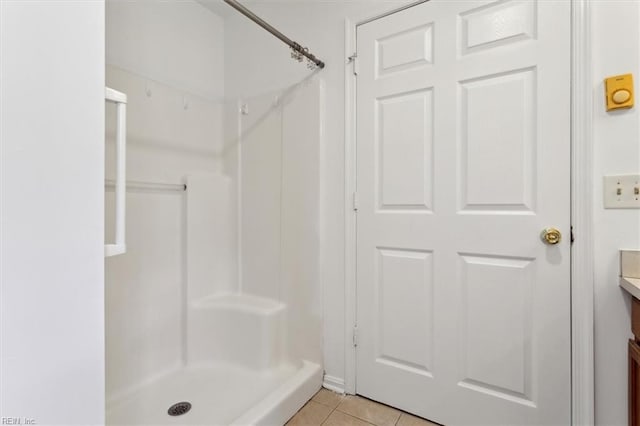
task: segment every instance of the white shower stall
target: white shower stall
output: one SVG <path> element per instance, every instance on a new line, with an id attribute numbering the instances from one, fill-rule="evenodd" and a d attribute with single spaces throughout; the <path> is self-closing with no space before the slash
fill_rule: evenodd
<path id="1" fill-rule="evenodd" d="M 127 95 L 127 130 L 126 253 L 105 259 L 107 424 L 204 424 L 213 425 L 284 424 L 320 387 L 322 379 L 322 305 L 320 275 L 320 184 L 323 102 L 322 75 L 311 70 L 306 78 L 274 92 L 231 95 L 225 92 L 225 51 L 234 47 L 225 38 L 225 6 L 187 2 L 106 1 L 106 85 Z M 113 235 L 115 218 L 115 106 L 106 104 L 105 239 Z M 282 61 L 289 60 L 284 47 Z"/>

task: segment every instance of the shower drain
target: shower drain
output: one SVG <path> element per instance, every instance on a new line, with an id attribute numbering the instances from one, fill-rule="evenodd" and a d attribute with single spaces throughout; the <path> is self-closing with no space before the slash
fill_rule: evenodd
<path id="1" fill-rule="evenodd" d="M 168 410 L 168 414 L 171 416 L 178 416 L 182 415 L 186 413 L 190 410 L 192 406 L 191 403 L 187 402 L 180 402 L 171 406 Z"/>

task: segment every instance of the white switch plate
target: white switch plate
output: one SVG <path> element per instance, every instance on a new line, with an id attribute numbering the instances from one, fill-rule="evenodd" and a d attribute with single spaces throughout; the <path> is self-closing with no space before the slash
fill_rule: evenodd
<path id="1" fill-rule="evenodd" d="M 615 176 L 604 176 L 604 207 L 612 209 L 640 209 L 640 175 L 619 175 Z"/>

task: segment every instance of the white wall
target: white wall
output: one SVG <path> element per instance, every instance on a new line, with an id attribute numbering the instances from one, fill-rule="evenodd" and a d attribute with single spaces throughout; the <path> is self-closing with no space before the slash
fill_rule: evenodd
<path id="1" fill-rule="evenodd" d="M 322 292 L 320 282 L 320 177 L 323 113 L 323 90 L 321 82 L 313 78 L 279 92 L 241 100 L 242 104 L 248 107 L 248 113 L 241 116 L 240 148 L 241 240 L 241 292 L 283 301 L 287 307 L 288 357 L 297 362 L 303 360 L 322 363 Z"/>
<path id="2" fill-rule="evenodd" d="M 224 34 L 224 26 L 221 18 L 202 7 L 199 3 L 190 0 L 172 1 L 158 1 L 136 0 L 131 1 L 109 0 L 107 4 L 106 18 L 107 22 L 107 63 L 129 70 L 157 81 L 211 98 L 220 100 L 224 93 L 224 75 L 222 46 Z"/>
<path id="3" fill-rule="evenodd" d="M 290 90 L 278 100 L 282 105 L 282 162 L 280 256 L 280 299 L 287 304 L 288 355 L 295 359 L 303 359 L 323 365 L 322 341 L 323 325 L 322 290 L 320 278 L 320 241 L 322 230 L 320 220 L 320 168 L 323 163 L 320 150 L 324 140 L 322 131 L 324 112 L 323 98 L 324 92 L 321 82 L 315 80 L 306 82 Z"/>
<path id="4" fill-rule="evenodd" d="M 605 112 L 603 79 L 608 76 L 633 72 L 637 83 L 640 78 L 640 34 L 638 30 L 640 19 L 639 2 L 617 1 L 597 1 L 592 3 L 593 29 L 592 33 L 593 49 L 594 121 L 594 211 L 595 237 L 595 299 L 596 425 L 627 425 L 627 341 L 630 336 L 630 298 L 618 285 L 619 264 L 618 249 L 623 248 L 640 248 L 640 210 L 603 210 L 602 176 L 610 174 L 640 173 L 640 150 L 638 106 L 633 109 L 610 113 Z"/>
<path id="5" fill-rule="evenodd" d="M 241 237 L 241 291 L 256 295 L 278 299 L 280 286 L 281 242 L 282 145 L 282 131 L 283 113 L 282 108 L 273 105 L 274 99 L 273 95 L 242 100 L 249 108 L 249 114 L 241 117 L 241 135 L 239 139 L 241 152 L 240 189 L 241 207 L 240 211 Z"/>
<path id="6" fill-rule="evenodd" d="M 220 173 L 223 144 L 223 93 L 224 25 L 222 19 L 196 2 L 189 0 L 174 2 L 108 0 L 106 4 L 107 41 L 106 48 L 107 65 L 106 85 L 128 94 L 127 117 L 127 180 L 156 183 L 181 183 L 189 175 Z M 201 290 L 208 285 L 222 290 L 235 285 L 235 255 L 224 264 L 230 271 L 223 271 L 216 262 L 207 263 L 211 268 L 195 268 L 188 262 L 185 194 L 179 192 L 129 191 L 127 195 L 127 255 L 106 259 L 106 281 L 107 395 L 111 401 L 142 381 L 182 366 L 185 358 L 185 308 L 188 279 L 200 278 Z M 189 227 L 192 245 L 195 235 L 202 237 L 197 255 L 204 256 L 217 252 L 235 253 L 226 238 L 209 238 L 217 230 L 213 221 L 203 222 L 198 229 Z M 114 107 L 107 108 L 107 178 L 114 178 Z M 107 193 L 107 231 L 111 232 L 113 224 L 113 193 Z M 190 196 L 202 195 L 202 205 L 208 206 L 206 194 L 194 187 Z M 202 259 L 196 255 L 190 259 Z"/>
<path id="7" fill-rule="evenodd" d="M 13 2 L 1 1 L 0 6 L 0 234 L 0 417 L 31 418 L 39 424 L 100 424 L 104 422 L 104 296 L 103 273 L 104 49 L 104 5 L 102 1 Z"/>
<path id="8" fill-rule="evenodd" d="M 221 154 L 223 133 L 222 110 L 225 84 L 224 79 L 224 22 L 219 16 L 192 0 L 160 2 L 140 0 L 127 1 L 107 0 L 106 5 L 106 36 L 107 82 L 120 86 L 134 98 L 133 110 L 134 120 L 129 126 L 128 132 L 134 136 L 134 146 L 146 145 L 157 151 L 164 151 L 169 159 L 157 159 L 164 167 L 183 169 L 192 167 L 203 168 L 202 164 L 192 163 L 204 159 L 208 161 Z M 177 165 L 173 153 L 180 150 L 182 155 L 189 155 L 191 163 Z M 135 164 L 129 167 L 133 173 L 144 173 L 144 164 Z"/>

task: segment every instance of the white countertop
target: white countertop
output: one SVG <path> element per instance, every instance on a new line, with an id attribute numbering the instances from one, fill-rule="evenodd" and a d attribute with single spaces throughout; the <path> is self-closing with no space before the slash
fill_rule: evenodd
<path id="1" fill-rule="evenodd" d="M 628 292 L 634 297 L 640 300 L 640 278 L 620 277 L 620 286 Z"/>

